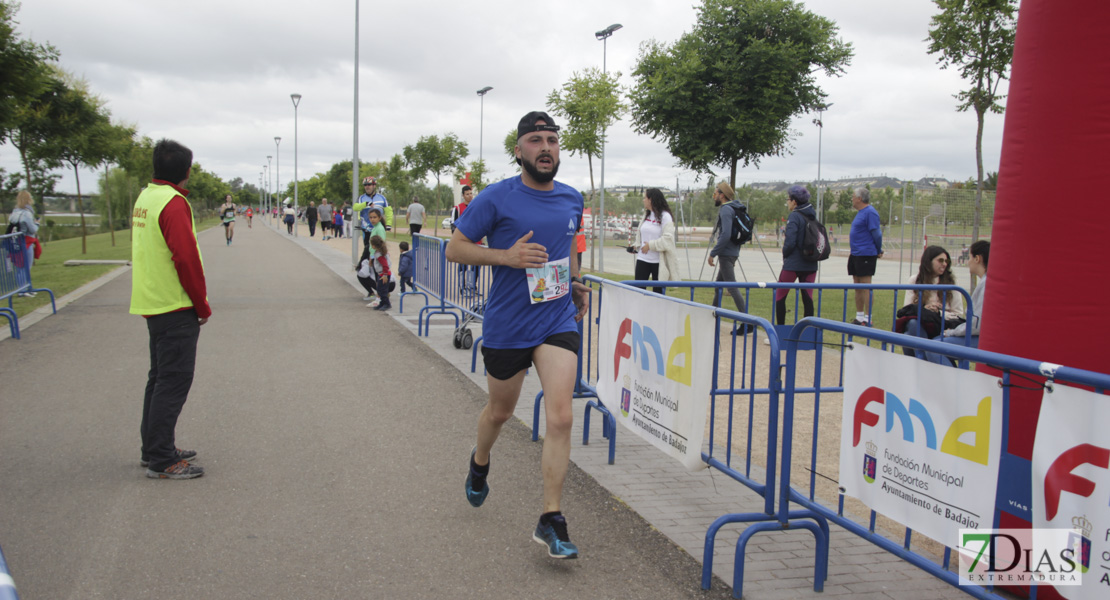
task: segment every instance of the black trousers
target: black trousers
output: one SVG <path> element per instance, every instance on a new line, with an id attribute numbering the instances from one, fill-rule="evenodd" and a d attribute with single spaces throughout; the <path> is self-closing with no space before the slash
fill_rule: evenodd
<path id="1" fill-rule="evenodd" d="M 150 367 L 144 398 L 141 426 L 142 453 L 150 462 L 150 469 L 161 470 L 175 463 L 175 427 L 193 382 L 200 327 L 196 310 L 191 309 L 152 316 L 147 319 L 150 342 Z"/>
<path id="2" fill-rule="evenodd" d="M 377 293 L 377 280 L 373 277 L 363 277 L 359 274 L 357 278 L 360 284 L 367 290 L 369 295 L 373 295 Z"/>
<path id="3" fill-rule="evenodd" d="M 634 273 L 634 278 L 639 281 L 653 280 L 659 281 L 659 271 L 660 267 L 659 263 L 652 263 L 637 259 L 635 264 Z M 652 290 L 658 294 L 664 294 L 664 288 L 660 287 L 653 287 Z"/>

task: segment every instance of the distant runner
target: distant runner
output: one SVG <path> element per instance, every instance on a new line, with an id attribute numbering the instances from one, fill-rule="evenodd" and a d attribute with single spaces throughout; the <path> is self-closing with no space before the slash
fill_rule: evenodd
<path id="1" fill-rule="evenodd" d="M 225 231 L 226 244 L 231 245 L 234 233 L 234 226 L 236 211 L 236 207 L 232 200 L 233 196 L 229 194 L 225 196 L 225 201 L 219 210 Z"/>

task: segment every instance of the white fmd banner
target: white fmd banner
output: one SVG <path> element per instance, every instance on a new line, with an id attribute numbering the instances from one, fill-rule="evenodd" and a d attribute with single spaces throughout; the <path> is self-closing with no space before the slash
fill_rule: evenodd
<path id="1" fill-rule="evenodd" d="M 839 480 L 842 493 L 860 500 L 870 508 L 944 544 L 955 545 L 961 528 L 974 529 L 992 527 L 1000 456 L 1002 417 L 1002 395 L 996 378 L 978 372 L 961 370 L 856 344 L 847 353 L 845 364 Z"/>
<path id="2" fill-rule="evenodd" d="M 712 375 L 715 319 L 711 308 L 701 308 L 664 300 L 659 297 L 604 284 L 599 336 L 599 368 L 598 393 L 621 423 L 692 470 L 706 467 L 701 456 Z"/>
<path id="3" fill-rule="evenodd" d="M 1043 396 L 1033 450 L 1032 471 L 1033 488 L 1032 507 L 1034 528 L 1071 530 L 1068 547 L 1074 549 L 1081 575 L 1081 586 L 1057 586 L 1056 590 L 1064 597 L 1074 600 L 1110 597 L 1110 473 L 1110 439 L 1106 433 L 1110 428 L 1110 397 L 1056 383 L 1051 391 L 1046 390 Z"/>

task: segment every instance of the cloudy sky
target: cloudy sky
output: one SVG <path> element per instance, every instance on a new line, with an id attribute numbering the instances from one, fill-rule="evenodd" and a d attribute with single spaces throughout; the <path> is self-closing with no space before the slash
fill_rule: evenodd
<path id="1" fill-rule="evenodd" d="M 61 53 L 61 67 L 83 78 L 106 101 L 114 119 L 136 125 L 142 135 L 174 138 L 193 148 L 196 162 L 228 181 L 236 176 L 257 184 L 267 155 L 279 156 L 282 183 L 294 177 L 294 110 L 289 94 L 300 93 L 298 148 L 299 177 L 306 178 L 353 154 L 355 0 L 316 0 L 308 3 L 285 0 L 196 0 L 190 3 L 142 0 L 36 0 L 24 3 L 16 18 L 22 36 L 53 44 Z M 483 153 L 495 176 L 513 173 L 500 144 L 524 112 L 543 108 L 546 95 L 574 73 L 602 63 L 603 46 L 593 33 L 615 22 L 624 25 L 608 42 L 607 68 L 623 73 L 622 82 L 629 86 L 641 43 L 651 39 L 670 43 L 692 28 L 696 18 L 692 0 L 569 0 L 543 4 L 504 0 L 361 2 L 359 61 L 359 157 L 364 161 L 387 160 L 423 135 L 454 133 L 470 145 L 472 160 L 479 155 L 480 124 L 484 121 Z M 856 54 L 844 77 L 819 79 L 833 107 L 825 113 L 820 172 L 824 179 L 883 174 L 904 179 L 938 175 L 959 181 L 975 175 L 974 113 L 956 113 L 953 95 L 966 86 L 954 71 L 942 71 L 924 43 L 935 6 L 930 0 L 813 0 L 806 8 L 835 21 Z M 612 129 L 606 159 L 606 185 L 691 186 L 696 174 L 678 168 L 662 143 L 633 132 L 628 116 Z M 737 183 L 818 178 L 818 130 L 810 114 L 794 120 L 794 152 L 739 171 Z M 985 170 L 998 170 L 1003 117 L 988 115 L 984 143 Z M 579 188 L 590 186 L 586 159 L 564 155 L 560 179 Z M 0 167 L 20 171 L 16 150 L 0 145 Z M 485 100 L 483 120 L 476 89 L 493 86 Z M 58 189 L 75 192 L 72 174 L 67 174 Z M 82 173 L 82 188 L 93 179 Z M 283 138 L 275 152 L 274 136 Z"/>

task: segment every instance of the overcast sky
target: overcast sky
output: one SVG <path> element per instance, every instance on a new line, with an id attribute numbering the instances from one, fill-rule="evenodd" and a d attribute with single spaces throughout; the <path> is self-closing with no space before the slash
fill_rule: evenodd
<path id="1" fill-rule="evenodd" d="M 142 0 L 25 0 L 16 17 L 21 36 L 52 44 L 61 52 L 61 67 L 87 80 L 92 91 L 102 97 L 116 120 L 136 125 L 141 135 L 173 138 L 193 148 L 196 162 L 226 180 L 237 177 L 256 184 L 268 154 L 277 157 L 273 138 L 280 135 L 280 177 L 283 184 L 294 177 L 294 110 L 289 94 L 300 93 L 298 158 L 300 179 L 306 178 L 352 156 L 355 1 L 199 0 L 189 3 Z M 480 123 L 484 120 L 484 156 L 495 177 L 514 173 L 502 148 L 503 138 L 525 112 L 544 108 L 545 97 L 574 73 L 602 63 L 603 45 L 593 33 L 613 23 L 624 24 L 608 41 L 607 69 L 622 72 L 622 83 L 629 86 L 641 43 L 651 39 L 670 43 L 692 28 L 696 16 L 691 0 L 566 0 L 556 3 L 526 3 L 510 0 L 421 0 L 409 2 L 361 2 L 359 66 L 359 156 L 362 161 L 387 160 L 423 135 L 454 133 L 470 145 L 472 160 L 479 155 Z M 954 94 L 966 86 L 954 70 L 941 70 L 924 43 L 935 6 L 930 0 L 820 0 L 806 3 L 808 9 L 836 22 L 856 54 L 843 77 L 818 79 L 833 107 L 825 113 L 820 167 L 823 180 L 881 173 L 906 180 L 935 175 L 961 181 L 975 175 L 975 114 L 956 112 Z M 627 116 L 609 132 L 605 184 L 663 186 L 694 185 L 694 173 L 677 168 L 663 143 L 635 133 Z M 816 180 L 818 173 L 818 130 L 810 113 L 794 119 L 793 153 L 738 171 L 738 182 Z M 984 170 L 998 171 L 1003 118 L 988 114 L 984 139 Z M 559 179 L 582 190 L 590 186 L 586 159 L 564 154 Z M 10 171 L 21 170 L 15 148 L 0 146 L 0 166 Z M 70 171 L 58 187 L 62 191 L 77 191 Z M 493 86 L 485 98 L 484 119 L 476 89 Z M 93 178 L 82 173 L 83 192 Z"/>

